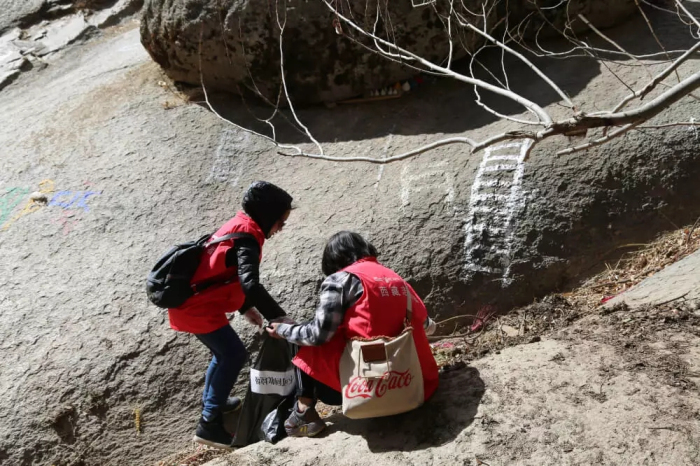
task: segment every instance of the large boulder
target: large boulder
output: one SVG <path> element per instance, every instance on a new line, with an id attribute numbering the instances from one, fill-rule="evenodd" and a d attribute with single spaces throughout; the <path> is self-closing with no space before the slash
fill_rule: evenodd
<path id="1" fill-rule="evenodd" d="M 139 42 L 138 30 L 128 29 L 66 52 L 61 61 L 33 75 L 19 78 L 0 93 L 0 256 L 0 464 L 26 466 L 51 464 L 97 466 L 150 464 L 190 444 L 198 414 L 208 351 L 193 336 L 170 331 L 165 313 L 147 302 L 143 280 L 156 259 L 172 244 L 210 232 L 235 213 L 247 184 L 263 178 L 289 189 L 298 204 L 284 231 L 266 244 L 262 280 L 289 313 L 299 320 L 312 316 L 316 304 L 323 244 L 329 235 L 346 228 L 362 232 L 377 245 L 383 261 L 409 279 L 426 302 L 436 319 L 471 313 L 490 301 L 502 311 L 561 287 L 566 280 L 587 276 L 604 260 L 614 260 L 620 246 L 644 242 L 663 229 L 693 222 L 700 214 L 700 154 L 694 128 L 676 127 L 663 131 L 645 129 L 590 151 L 557 158 L 563 139 L 537 145 L 528 161 L 519 160 L 517 147 L 492 151 L 488 156 L 511 156 L 513 169 L 492 170 L 494 160 L 459 145 L 445 146 L 412 159 L 382 167 L 359 163 L 345 164 L 279 156 L 276 146 L 223 122 L 205 108 L 185 104 L 173 94 Z M 442 83 L 387 103 L 307 109 L 299 113 L 331 154 L 384 156 L 416 147 L 449 134 L 481 139 L 507 129 L 505 124 L 481 117 L 471 90 Z M 593 61 L 569 62 L 555 61 L 542 67 L 578 102 L 593 102 L 606 109 L 629 92 Z M 658 118 L 659 123 L 690 121 L 698 112 L 697 101 L 686 99 Z M 608 34 L 618 43 L 641 42 L 633 32 L 646 26 L 642 19 Z M 231 321 L 253 355 L 260 340 L 242 318 Z M 513 203 L 501 192 L 481 191 L 495 176 L 514 189 Z M 625 82 L 644 82 L 649 78 L 641 67 L 631 66 L 619 71 Z M 542 88 L 525 79 L 512 82 L 526 95 L 547 96 Z M 660 26 L 665 43 L 680 48 L 676 40 L 686 29 Z M 33 191 L 45 190 L 48 204 L 30 203 Z M 246 107 L 224 109 L 250 120 Z M 235 389 L 243 394 L 247 382 L 244 373 Z M 442 395 L 447 412 L 456 401 Z M 550 362 L 560 347 L 545 357 Z"/>
<path id="2" fill-rule="evenodd" d="M 258 1 L 210 0 L 147 0 L 144 10 L 141 28 L 142 42 L 152 57 L 174 80 L 196 85 L 203 81 L 207 87 L 237 93 L 248 91 L 259 93 L 270 102 L 277 102 L 281 82 L 279 17 L 286 21 L 282 41 L 286 82 L 290 97 L 295 104 L 342 100 L 416 75 L 416 69 L 371 52 L 373 42 L 340 21 L 341 35 L 336 31 L 335 16 L 321 0 L 278 3 Z M 449 55 L 449 37 L 444 19 L 452 2 L 457 12 L 482 27 L 483 20 L 471 15 L 468 11 L 481 11 L 483 1 L 471 0 L 465 2 L 403 0 L 387 2 L 381 8 L 382 17 L 376 30 L 379 37 L 388 38 L 415 54 L 437 63 L 445 63 Z M 596 25 L 609 26 L 628 16 L 635 6 L 634 1 L 578 0 L 573 2 L 548 2 L 557 7 L 543 10 L 552 23 L 562 27 L 567 17 L 575 18 L 578 12 L 585 13 Z M 345 2 L 343 13 L 354 18 L 357 24 L 369 31 L 373 29 L 377 8 L 375 2 Z M 492 10 L 487 25 L 497 25 L 502 17 L 509 13 L 515 23 L 533 12 L 528 1 L 512 1 Z M 483 44 L 483 37 L 454 26 L 455 60 Z M 286 11 L 279 5 L 287 5 Z"/>

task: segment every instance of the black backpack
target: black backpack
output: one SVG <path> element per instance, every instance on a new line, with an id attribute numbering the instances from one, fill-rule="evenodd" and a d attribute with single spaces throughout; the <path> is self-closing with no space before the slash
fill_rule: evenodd
<path id="1" fill-rule="evenodd" d="M 228 283 L 237 279 L 235 276 L 224 281 L 215 278 L 196 284 L 190 283 L 200 263 L 201 257 L 207 247 L 227 240 L 245 238 L 256 238 L 252 235 L 245 233 L 232 233 L 208 242 L 212 235 L 206 235 L 197 240 L 176 245 L 160 258 L 147 277 L 146 289 L 149 300 L 157 306 L 165 309 L 178 307 L 185 303 L 192 296 L 200 293 L 214 285 Z"/>

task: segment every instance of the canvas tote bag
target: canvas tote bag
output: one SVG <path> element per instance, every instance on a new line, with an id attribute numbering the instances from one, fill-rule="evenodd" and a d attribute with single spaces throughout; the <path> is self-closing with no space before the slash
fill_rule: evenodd
<path id="1" fill-rule="evenodd" d="M 406 286 L 407 304 L 406 320 L 401 334 L 393 338 L 382 336 L 367 340 L 355 339 L 348 341 L 340 362 L 340 377 L 343 400 L 343 414 L 352 419 L 370 418 L 394 415 L 412 410 L 422 405 L 424 401 L 424 388 L 422 370 L 413 338 L 412 317 L 412 298 L 410 292 Z"/>

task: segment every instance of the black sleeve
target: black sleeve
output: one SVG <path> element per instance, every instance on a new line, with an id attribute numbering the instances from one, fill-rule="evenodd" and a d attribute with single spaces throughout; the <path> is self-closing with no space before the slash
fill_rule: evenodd
<path id="1" fill-rule="evenodd" d="M 246 296 L 243 304 L 239 310 L 239 314 L 243 314 L 246 312 L 251 308 L 255 306 L 254 305 L 248 297 Z"/>
<path id="2" fill-rule="evenodd" d="M 226 267 L 238 266 L 238 276 L 244 293 L 246 297 L 245 302 L 240 311 L 244 312 L 255 306 L 268 321 L 287 315 L 276 301 L 269 294 L 259 280 L 259 264 L 260 248 L 256 241 L 252 239 L 242 238 L 244 239 L 237 239 L 234 243 L 234 247 L 227 252 L 226 259 Z"/>

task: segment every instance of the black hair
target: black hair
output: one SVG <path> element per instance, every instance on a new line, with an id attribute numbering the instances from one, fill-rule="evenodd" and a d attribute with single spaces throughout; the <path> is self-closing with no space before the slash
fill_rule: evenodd
<path id="1" fill-rule="evenodd" d="M 327 276 L 337 272 L 364 258 L 371 257 L 378 257 L 378 252 L 374 246 L 357 233 L 346 231 L 340 231 L 329 238 L 324 249 L 322 260 L 322 272 Z"/>
<path id="2" fill-rule="evenodd" d="M 285 212 L 291 209 L 293 199 L 286 191 L 271 183 L 263 181 L 256 181 L 251 184 L 243 197 L 242 206 L 244 212 L 254 220 L 267 236 L 276 222 L 282 218 Z"/>

